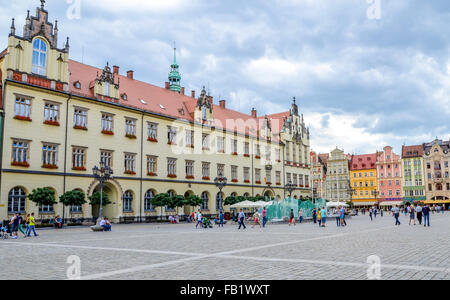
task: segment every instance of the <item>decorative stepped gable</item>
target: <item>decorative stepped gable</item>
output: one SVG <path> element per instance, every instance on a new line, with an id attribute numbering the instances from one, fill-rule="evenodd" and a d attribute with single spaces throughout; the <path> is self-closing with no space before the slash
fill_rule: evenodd
<path id="1" fill-rule="evenodd" d="M 309 140 L 309 128 L 306 128 L 304 122 L 303 115 L 300 116 L 298 106 L 296 103 L 296 98 L 294 97 L 289 117 L 286 118 L 281 132 L 286 135 L 291 137 L 288 140 L 294 141 L 298 143 L 301 143 L 303 139 Z"/>
<path id="2" fill-rule="evenodd" d="M 103 70 L 101 76 L 97 72 L 97 77 L 91 86 L 94 94 L 97 98 L 118 103 L 120 97 L 120 93 L 119 89 L 120 85 L 120 78 L 116 78 L 114 73 L 112 72 L 108 62 L 107 63 Z"/>
<path id="3" fill-rule="evenodd" d="M 211 124 L 214 122 L 213 111 L 212 99 L 211 96 L 207 95 L 205 88 L 204 86 L 200 96 L 197 101 L 197 104 L 194 116 L 195 121 L 201 123 Z"/>
<path id="4" fill-rule="evenodd" d="M 36 16 L 30 16 L 30 11 L 28 11 L 26 21 L 23 30 L 23 37 L 16 34 L 15 22 L 12 18 L 11 30 L 8 39 L 8 45 L 5 65 L 6 75 L 7 79 L 24 82 L 30 84 L 52 89 L 68 92 L 69 74 L 68 66 L 69 54 L 69 38 L 67 38 L 64 49 L 58 48 L 58 24 L 56 20 L 54 27 L 48 20 L 48 12 L 44 9 L 45 1 L 41 0 L 41 7 L 36 8 Z"/>

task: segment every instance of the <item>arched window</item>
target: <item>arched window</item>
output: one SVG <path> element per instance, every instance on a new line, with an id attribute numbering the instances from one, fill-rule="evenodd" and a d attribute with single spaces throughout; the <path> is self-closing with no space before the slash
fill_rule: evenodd
<path id="1" fill-rule="evenodd" d="M 131 191 L 126 191 L 123 196 L 123 211 L 126 212 L 132 212 L 133 206 L 132 208 L 133 200 L 133 195 Z"/>
<path id="2" fill-rule="evenodd" d="M 216 210 L 218 211 L 223 209 L 223 193 L 221 193 L 219 192 L 216 197 Z"/>
<path id="3" fill-rule="evenodd" d="M 201 197 L 203 201 L 201 207 L 202 210 L 209 210 L 209 197 L 207 192 L 203 192 L 201 195 Z"/>
<path id="4" fill-rule="evenodd" d="M 39 38 L 34 40 L 33 44 L 33 48 L 32 69 L 32 73 L 44 76 L 46 75 L 46 66 L 47 50 L 47 46 L 45 42 L 41 39 L 40 40 Z"/>
<path id="5" fill-rule="evenodd" d="M 167 192 L 168 196 L 171 198 L 175 196 L 177 194 L 172 190 L 171 190 Z M 165 208 L 166 211 L 170 211 L 171 212 L 175 210 L 174 208 L 169 208 L 167 205 Z"/>
<path id="6" fill-rule="evenodd" d="M 16 187 L 12 189 L 11 189 L 9 193 L 8 200 L 8 213 L 16 213 L 21 212 L 21 213 L 25 212 L 26 195 L 25 191 L 21 188 L 20 187 Z"/>
<path id="7" fill-rule="evenodd" d="M 152 190 L 148 190 L 150 191 L 147 191 L 144 197 L 144 210 L 147 211 L 153 211 L 155 210 L 152 205 L 151 202 L 151 201 L 154 197 L 155 196 L 155 192 Z"/>

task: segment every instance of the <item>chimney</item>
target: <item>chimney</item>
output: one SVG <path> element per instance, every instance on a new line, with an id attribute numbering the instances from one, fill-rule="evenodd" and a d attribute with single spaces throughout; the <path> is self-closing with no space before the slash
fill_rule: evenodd
<path id="1" fill-rule="evenodd" d="M 226 100 L 220 100 L 219 103 L 220 107 L 224 109 L 226 109 Z"/>
<path id="2" fill-rule="evenodd" d="M 181 94 L 184 95 L 185 95 L 185 89 L 183 86 L 181 89 Z"/>
<path id="3" fill-rule="evenodd" d="M 191 93 L 192 98 L 195 98 L 195 90 L 192 90 Z"/>
<path id="4" fill-rule="evenodd" d="M 117 66 L 113 66 L 113 73 L 116 75 L 120 74 L 119 73 L 119 67 Z"/>
<path id="5" fill-rule="evenodd" d="M 133 80 L 134 78 L 134 71 L 132 70 L 128 71 L 127 72 L 127 76 L 128 78 Z"/>
<path id="6" fill-rule="evenodd" d="M 165 82 L 165 89 L 169 90 L 170 88 L 170 83 L 169 82 Z"/>
<path id="7" fill-rule="evenodd" d="M 257 110 L 254 108 L 253 107 L 251 114 L 253 118 L 257 118 Z"/>
<path id="8" fill-rule="evenodd" d="M 211 105 L 213 104 L 213 96 L 209 96 L 209 100 Z"/>

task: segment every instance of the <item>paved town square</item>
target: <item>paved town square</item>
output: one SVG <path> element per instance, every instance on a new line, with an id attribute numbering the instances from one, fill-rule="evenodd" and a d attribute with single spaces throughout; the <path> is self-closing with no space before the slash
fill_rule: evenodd
<path id="1" fill-rule="evenodd" d="M 368 256 L 379 256 L 381 264 L 381 279 L 450 279 L 450 215 L 436 214 L 431 216 L 431 227 L 407 225 L 407 217 L 401 217 L 402 225 L 398 227 L 394 226 L 394 217 L 385 214 L 371 222 L 369 216 L 357 216 L 348 220 L 348 227 L 338 228 L 334 220 L 329 220 L 327 229 L 311 223 L 305 223 L 292 228 L 284 224 L 270 225 L 264 229 L 247 227 L 246 231 L 238 231 L 236 226 L 228 224 L 223 228 L 203 229 L 196 230 L 193 224 L 167 225 L 116 225 L 110 233 L 93 233 L 87 227 L 61 230 L 40 230 L 38 237 L 24 238 L 0 241 L 1 279 L 17 280 L 22 279 L 67 279 L 67 271 L 73 264 L 67 262 L 69 257 L 76 256 L 80 258 L 81 279 L 104 279 L 243 280 L 349 279 L 366 280 L 371 272 Z"/>

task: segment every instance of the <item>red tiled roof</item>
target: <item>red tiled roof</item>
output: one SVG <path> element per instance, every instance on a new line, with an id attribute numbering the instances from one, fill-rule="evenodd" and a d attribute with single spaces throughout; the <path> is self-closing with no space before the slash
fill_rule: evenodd
<path id="1" fill-rule="evenodd" d="M 374 169 L 376 168 L 377 156 L 375 152 L 374 154 L 358 155 L 353 155 L 350 167 L 351 172 L 352 171 L 363 170 Z"/>
<path id="2" fill-rule="evenodd" d="M 326 167 L 328 162 L 329 156 L 329 154 L 319 154 L 319 158 Z"/>
<path id="3" fill-rule="evenodd" d="M 1 52 L 0 55 L 0 59 L 4 57 L 7 53 L 7 48 Z"/>
<path id="4" fill-rule="evenodd" d="M 424 153 L 423 145 L 416 145 L 412 146 L 403 146 L 402 149 L 402 158 L 409 158 L 422 157 Z"/>
<path id="5" fill-rule="evenodd" d="M 193 115 L 197 106 L 197 99 L 168 90 L 164 88 L 149 84 L 135 79 L 131 79 L 123 75 L 116 75 L 120 80 L 119 95 L 127 94 L 127 101 L 120 99 L 119 104 L 128 107 L 135 108 L 162 115 L 179 119 L 183 119 L 191 122 L 194 121 Z M 261 127 L 264 117 L 254 118 L 250 115 L 222 107 L 213 104 L 213 112 L 215 120 L 213 126 L 230 131 L 236 131 L 242 134 L 249 134 L 253 136 L 257 136 L 257 130 Z M 70 92 L 84 97 L 95 98 L 91 84 L 104 70 L 84 64 L 69 59 L 70 83 Z M 284 122 L 283 118 L 289 116 L 289 111 L 277 114 L 269 115 L 268 120 L 280 120 L 280 122 L 273 122 L 272 133 L 276 136 L 282 129 Z M 249 133 L 249 128 L 234 128 L 233 123 L 226 120 L 242 120 L 244 124 L 252 128 Z M 74 85 L 78 81 L 81 85 L 81 89 L 76 89 Z M 142 103 L 141 99 L 145 101 L 146 104 Z M 184 114 L 180 113 L 184 109 Z M 273 136 L 272 140 L 277 140 Z"/>

